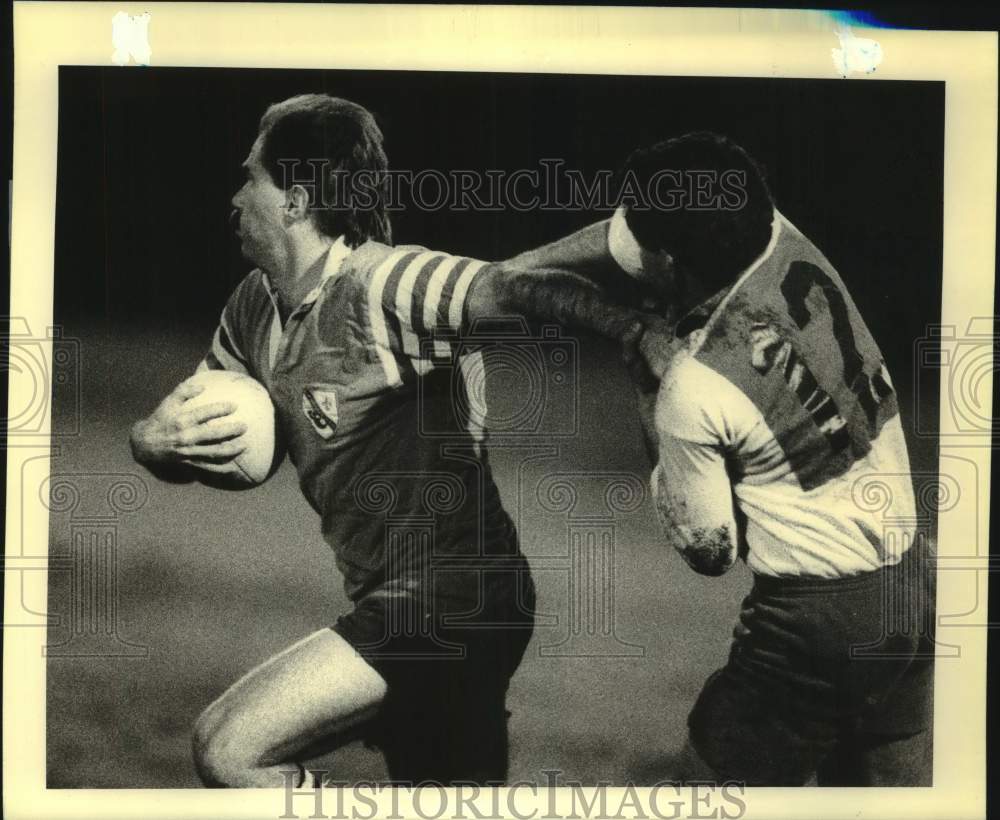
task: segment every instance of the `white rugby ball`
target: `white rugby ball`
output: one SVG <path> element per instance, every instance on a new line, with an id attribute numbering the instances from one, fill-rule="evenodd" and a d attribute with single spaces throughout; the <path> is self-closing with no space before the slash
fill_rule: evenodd
<path id="1" fill-rule="evenodd" d="M 190 377 L 189 383 L 204 385 L 204 391 L 183 403 L 182 408 L 188 410 L 218 402 L 233 402 L 237 410 L 224 418 L 228 421 L 240 421 L 246 425 L 246 430 L 237 440 L 246 446 L 245 451 L 224 465 L 229 467 L 224 476 L 239 485 L 255 486 L 264 482 L 274 471 L 282 457 L 276 435 L 274 407 L 266 388 L 250 376 L 226 370 L 203 370 Z M 219 479 L 220 473 L 207 470 L 203 472 L 208 483 Z"/>

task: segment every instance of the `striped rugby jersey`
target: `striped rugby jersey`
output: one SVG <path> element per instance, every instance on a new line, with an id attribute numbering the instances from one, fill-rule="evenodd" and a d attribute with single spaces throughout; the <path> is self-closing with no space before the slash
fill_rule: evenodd
<path id="1" fill-rule="evenodd" d="M 239 284 L 226 305 L 203 367 L 244 372 L 266 385 L 274 404 L 280 433 L 308 501 L 321 516 L 323 536 L 333 546 L 349 597 L 356 599 L 377 590 L 387 595 L 433 584 L 437 594 L 475 599 L 480 585 L 476 578 L 444 566 L 451 559 L 487 554 L 498 558 L 519 555 L 512 523 L 502 507 L 484 449 L 483 368 L 480 353 L 462 351 L 459 342 L 467 327 L 466 299 L 473 281 L 487 263 L 410 246 L 391 247 L 370 241 L 352 250 L 339 239 L 315 265 L 320 283 L 282 325 L 268 276 L 256 269 Z"/>
<path id="2" fill-rule="evenodd" d="M 887 539 L 884 508 L 867 497 L 873 482 L 891 499 L 894 533 L 901 531 L 895 521 L 913 520 L 914 504 L 909 463 L 895 392 L 880 352 L 836 271 L 812 243 L 777 211 L 766 251 L 731 287 L 711 299 L 678 325 L 678 350 L 663 378 L 655 410 L 661 457 L 652 477 L 657 510 L 669 539 L 691 564 L 714 573 L 724 571 L 740 551 L 753 572 L 773 576 L 844 577 L 898 562 L 913 537 Z M 620 213 L 609 231 L 609 245 L 618 263 L 635 267 L 637 248 Z M 685 326 L 703 325 L 684 336 Z"/>

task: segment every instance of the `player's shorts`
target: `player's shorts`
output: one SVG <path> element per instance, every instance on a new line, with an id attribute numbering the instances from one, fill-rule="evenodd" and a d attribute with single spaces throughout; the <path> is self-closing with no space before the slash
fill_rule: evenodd
<path id="1" fill-rule="evenodd" d="M 709 677 L 688 719 L 691 745 L 721 779 L 739 780 L 749 785 L 801 785 L 845 744 L 891 742 L 929 729 L 932 722 L 934 588 L 932 570 L 922 547 L 913 547 L 896 566 L 842 579 L 795 579 L 755 576 L 753 589 L 743 602 L 727 665 Z"/>
<path id="2" fill-rule="evenodd" d="M 424 586 L 412 585 L 406 591 L 386 595 L 377 590 L 358 601 L 354 610 L 339 619 L 333 629 L 348 641 L 387 682 L 387 695 L 380 712 L 365 731 L 365 741 L 383 751 L 391 779 L 398 784 L 431 781 L 444 784 L 462 781 L 501 784 L 507 778 L 508 754 L 506 695 L 510 679 L 521 661 L 534 628 L 535 590 L 527 562 L 521 555 L 500 571 L 469 573 L 470 585 L 484 584 L 479 600 L 427 594 Z"/>

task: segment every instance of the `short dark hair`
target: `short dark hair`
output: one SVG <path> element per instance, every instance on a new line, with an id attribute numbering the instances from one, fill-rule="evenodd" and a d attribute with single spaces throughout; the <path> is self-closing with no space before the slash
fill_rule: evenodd
<path id="1" fill-rule="evenodd" d="M 311 205 L 318 230 L 331 237 L 343 235 L 348 245 L 355 247 L 370 239 L 387 243 L 391 242 L 391 231 L 387 210 L 388 186 L 388 161 L 383 146 L 383 136 L 372 114 L 362 106 L 347 100 L 324 94 L 305 94 L 271 105 L 260 119 L 261 150 L 260 161 L 277 187 L 289 190 L 299 177 L 317 173 L 319 185 L 310 186 Z M 289 174 L 288 163 L 301 165 L 294 174 Z"/>
<path id="2" fill-rule="evenodd" d="M 761 168 L 744 149 L 725 136 L 709 132 L 693 132 L 634 151 L 627 159 L 623 172 L 634 174 L 642 190 L 647 190 L 650 183 L 666 172 L 714 172 L 716 179 L 728 171 L 745 194 L 738 207 L 732 207 L 733 197 L 729 198 L 730 207 L 693 208 L 687 203 L 675 208 L 626 207 L 626 222 L 639 244 L 648 250 L 667 250 L 678 264 L 692 271 L 710 286 L 720 288 L 731 282 L 765 250 L 770 240 L 774 203 Z"/>

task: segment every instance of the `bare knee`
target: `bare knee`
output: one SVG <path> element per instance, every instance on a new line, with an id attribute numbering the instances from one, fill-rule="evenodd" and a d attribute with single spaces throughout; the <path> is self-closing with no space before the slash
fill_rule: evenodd
<path id="1" fill-rule="evenodd" d="M 196 770 L 204 785 L 212 787 L 231 787 L 239 785 L 245 778 L 246 773 L 254 768 L 253 762 L 246 755 L 215 704 L 204 710 L 195 722 L 192 738 L 193 757 Z"/>

